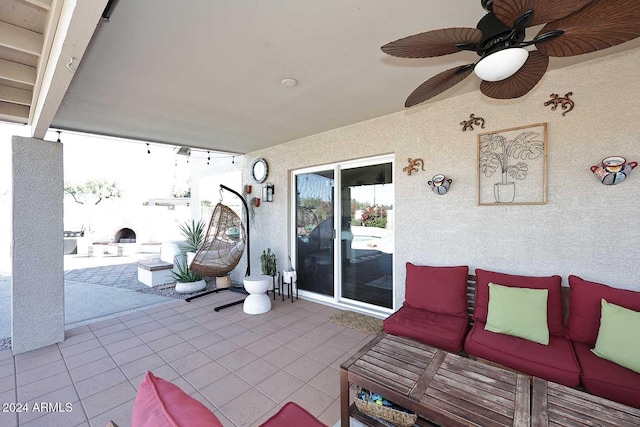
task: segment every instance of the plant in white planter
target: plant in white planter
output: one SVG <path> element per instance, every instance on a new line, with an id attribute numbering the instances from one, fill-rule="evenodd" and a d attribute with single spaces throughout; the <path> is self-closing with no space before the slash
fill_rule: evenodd
<path id="1" fill-rule="evenodd" d="M 265 252 L 264 249 L 261 258 L 261 268 L 262 274 L 271 276 L 275 276 L 277 273 L 277 264 L 276 257 L 275 253 L 272 253 L 269 247 Z"/>
<path id="2" fill-rule="evenodd" d="M 479 149 L 480 155 L 479 162 L 480 172 L 488 178 L 499 170 L 502 176 L 502 180 L 494 185 L 494 194 L 496 203 L 512 203 L 515 198 L 515 181 L 526 179 L 528 171 L 528 165 L 524 161 L 520 161 L 514 164 L 509 164 L 509 158 L 516 160 L 534 160 L 544 153 L 544 143 L 538 132 L 526 131 L 521 133 L 512 140 L 508 140 L 500 134 L 488 134 L 481 136 Z M 511 177 L 512 181 L 507 180 Z"/>
<path id="3" fill-rule="evenodd" d="M 193 293 L 205 289 L 207 285 L 204 279 L 201 275 L 190 270 L 186 262 L 186 256 L 180 255 L 175 258 L 175 268 L 171 275 L 176 281 L 175 291 L 179 293 Z"/>
<path id="4" fill-rule="evenodd" d="M 291 259 L 289 255 L 288 260 L 289 258 L 288 267 L 284 270 L 283 275 L 283 279 L 284 283 L 292 283 L 296 282 L 297 278 L 297 274 L 295 270 L 292 266 Z"/>

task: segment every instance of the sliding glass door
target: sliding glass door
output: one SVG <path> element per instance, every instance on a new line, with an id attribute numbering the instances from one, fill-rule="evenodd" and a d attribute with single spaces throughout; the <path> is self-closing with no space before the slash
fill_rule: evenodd
<path id="1" fill-rule="evenodd" d="M 295 198 L 292 202 L 295 227 L 295 241 L 292 246 L 292 251 L 295 255 L 295 266 L 298 273 L 298 286 L 300 290 L 318 298 L 335 302 L 389 309 L 393 308 L 393 254 L 394 250 L 393 221 L 394 188 L 393 183 L 393 160 L 389 155 L 377 158 L 346 162 L 293 172 L 293 181 Z"/>

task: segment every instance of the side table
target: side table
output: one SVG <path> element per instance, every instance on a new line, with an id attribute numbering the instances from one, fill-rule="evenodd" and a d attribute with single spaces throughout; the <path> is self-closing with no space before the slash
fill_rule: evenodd
<path id="1" fill-rule="evenodd" d="M 250 294 L 244 299 L 243 311 L 248 314 L 260 314 L 268 312 L 271 308 L 271 301 L 267 293 L 271 285 L 272 277 L 267 275 L 252 275 L 244 278 L 244 288 Z"/>

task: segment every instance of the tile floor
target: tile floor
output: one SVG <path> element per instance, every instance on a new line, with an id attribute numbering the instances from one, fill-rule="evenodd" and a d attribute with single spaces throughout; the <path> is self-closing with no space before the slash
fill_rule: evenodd
<path id="1" fill-rule="evenodd" d="M 66 339 L 63 343 L 15 356 L 9 351 L 0 351 L 0 402 L 28 404 L 30 411 L 22 413 L 0 412 L 0 425 L 9 427 L 104 426 L 111 419 L 121 427 L 128 426 L 138 385 L 147 370 L 178 385 L 213 411 L 225 426 L 256 426 L 272 415 L 287 401 L 295 401 L 332 427 L 339 419 L 339 367 L 341 362 L 371 339 L 372 335 L 338 325 L 328 320 L 337 309 L 303 300 L 295 302 L 276 300 L 268 313 L 253 316 L 244 314 L 240 305 L 215 312 L 214 307 L 242 297 L 237 293 L 224 292 L 200 298 L 188 303 L 181 300 L 68 330 Z M 60 411 L 33 410 L 36 405 L 59 403 Z M 72 410 L 64 412 L 67 402 Z"/>

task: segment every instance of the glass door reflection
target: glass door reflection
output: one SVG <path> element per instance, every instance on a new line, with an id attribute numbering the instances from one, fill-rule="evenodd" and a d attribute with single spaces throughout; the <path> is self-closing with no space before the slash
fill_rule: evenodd
<path id="1" fill-rule="evenodd" d="M 299 289 L 333 297 L 334 291 L 334 170 L 329 170 L 296 175 L 296 268 L 298 275 L 297 284 Z"/>

